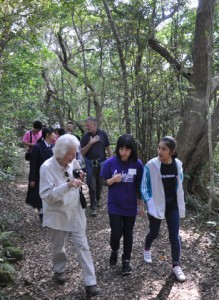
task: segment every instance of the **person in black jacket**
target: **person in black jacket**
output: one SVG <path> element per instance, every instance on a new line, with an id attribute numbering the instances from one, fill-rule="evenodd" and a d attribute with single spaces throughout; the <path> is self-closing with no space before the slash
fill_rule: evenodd
<path id="1" fill-rule="evenodd" d="M 43 215 L 42 210 L 42 199 L 40 198 L 39 191 L 39 182 L 40 180 L 39 175 L 39 171 L 42 164 L 49 158 L 53 156 L 53 142 L 56 138 L 55 132 L 53 128 L 49 127 L 47 127 L 42 129 L 42 136 L 38 141 L 33 147 L 31 153 L 30 167 L 29 180 L 28 189 L 26 199 L 26 203 L 30 205 L 34 208 L 38 210 L 39 217 L 41 222 L 42 222 Z"/>

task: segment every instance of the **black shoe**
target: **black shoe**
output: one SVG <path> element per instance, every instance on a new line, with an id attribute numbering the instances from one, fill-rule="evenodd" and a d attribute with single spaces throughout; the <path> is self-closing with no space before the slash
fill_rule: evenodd
<path id="1" fill-rule="evenodd" d="M 96 209 L 91 209 L 91 215 L 92 217 L 96 217 L 97 216 L 97 212 Z"/>
<path id="2" fill-rule="evenodd" d="M 66 277 L 65 272 L 59 273 L 55 272 L 53 278 L 60 284 L 64 284 L 66 281 Z"/>
<path id="3" fill-rule="evenodd" d="M 96 296 L 100 294 L 101 293 L 101 289 L 96 285 L 91 285 L 93 286 L 86 286 L 86 295 L 90 297 Z"/>
<path id="4" fill-rule="evenodd" d="M 112 251 L 110 257 L 109 261 L 110 265 L 113 265 L 111 266 L 116 265 L 118 256 L 118 252 L 116 251 Z"/>
<path id="5" fill-rule="evenodd" d="M 129 275 L 131 274 L 131 270 L 132 270 L 129 263 L 129 260 L 123 260 L 122 263 L 122 273 L 124 276 Z"/>

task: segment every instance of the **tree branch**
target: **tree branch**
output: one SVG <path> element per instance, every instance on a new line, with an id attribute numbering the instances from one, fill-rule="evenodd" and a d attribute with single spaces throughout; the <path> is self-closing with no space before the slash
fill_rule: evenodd
<path id="1" fill-rule="evenodd" d="M 58 56 L 60 57 L 58 58 L 62 58 L 62 62 L 65 64 L 67 64 L 68 60 L 68 58 L 66 48 L 64 44 L 64 42 L 60 33 L 58 35 L 59 46 L 60 45 L 62 51 L 63 57 Z"/>
<path id="2" fill-rule="evenodd" d="M 190 81 L 191 80 L 191 76 L 192 74 L 188 71 L 186 72 L 182 67 L 178 60 L 171 55 L 169 51 L 162 46 L 157 40 L 150 38 L 148 41 L 148 45 L 155 51 L 161 55 L 174 69 L 177 73 L 181 75 Z"/>
<path id="3" fill-rule="evenodd" d="M 57 91 L 49 76 L 48 75 L 44 69 L 42 72 L 42 77 L 44 80 L 46 84 L 47 88 L 47 94 L 53 95 L 53 97 L 57 99 L 58 98 L 57 93 Z"/>
<path id="4" fill-rule="evenodd" d="M 162 6 L 162 17 L 155 22 L 155 28 L 161 24 L 163 22 L 173 17 L 176 12 L 179 11 L 179 8 L 182 7 L 183 4 L 181 3 L 177 3 L 176 5 L 172 7 L 172 11 L 171 11 L 167 14 L 165 14 L 165 8 L 166 7 Z M 155 14 L 155 11 L 154 12 Z"/>

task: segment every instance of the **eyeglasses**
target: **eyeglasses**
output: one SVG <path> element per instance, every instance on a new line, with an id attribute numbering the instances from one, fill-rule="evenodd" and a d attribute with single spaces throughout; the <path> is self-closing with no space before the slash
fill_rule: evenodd
<path id="1" fill-rule="evenodd" d="M 67 182 L 71 181 L 70 180 L 69 178 L 69 174 L 66 170 L 64 174 L 67 178 Z"/>

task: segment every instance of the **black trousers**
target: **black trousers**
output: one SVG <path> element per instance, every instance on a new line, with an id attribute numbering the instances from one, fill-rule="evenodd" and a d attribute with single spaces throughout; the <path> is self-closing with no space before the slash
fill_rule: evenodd
<path id="1" fill-rule="evenodd" d="M 111 249 L 114 251 L 118 251 L 120 247 L 120 240 L 123 235 L 123 252 L 122 259 L 125 260 L 130 260 L 131 256 L 133 241 L 133 230 L 135 223 L 135 221 L 136 217 L 128 216 L 122 216 L 113 214 L 109 214 L 110 227 L 111 227 L 110 243 Z"/>
<path id="2" fill-rule="evenodd" d="M 101 166 L 96 167 L 92 167 L 91 162 L 90 160 L 86 159 L 85 162 L 87 173 L 87 184 L 89 188 L 90 203 L 91 209 L 95 210 L 97 208 L 97 204 L 99 203 L 103 186 L 103 179 L 100 175 Z"/>
<path id="3" fill-rule="evenodd" d="M 169 234 L 169 238 L 171 246 L 172 259 L 172 263 L 178 265 L 180 261 L 181 247 L 181 242 L 179 234 L 179 226 L 180 220 L 178 208 L 174 210 L 171 210 L 167 212 L 166 212 L 165 216 L 168 228 Z M 150 230 L 146 237 L 145 242 L 145 249 L 150 249 L 153 242 L 158 236 L 160 228 L 161 222 L 162 220 L 154 218 L 154 217 L 148 214 L 149 223 L 150 227 Z"/>
<path id="4" fill-rule="evenodd" d="M 103 186 L 103 180 L 101 176 L 100 175 L 100 168 L 93 168 L 92 173 L 90 177 L 88 182 L 89 192 L 90 199 L 91 209 L 95 209 L 97 208 L 97 204 L 99 203 Z"/>

